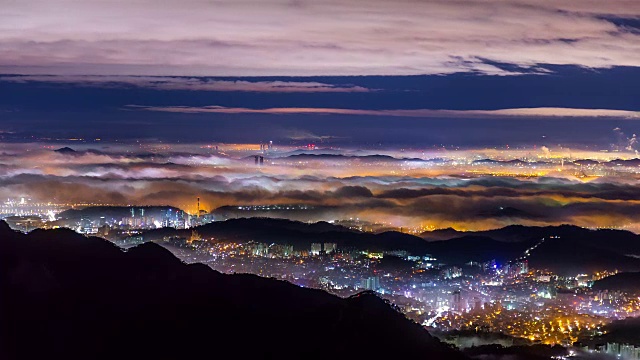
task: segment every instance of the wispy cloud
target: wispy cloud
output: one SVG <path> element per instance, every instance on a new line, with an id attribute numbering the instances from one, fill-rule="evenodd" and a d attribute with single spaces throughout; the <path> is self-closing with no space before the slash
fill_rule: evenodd
<path id="1" fill-rule="evenodd" d="M 256 109 L 236 107 L 210 106 L 199 107 L 179 106 L 151 106 L 129 105 L 124 109 L 135 110 L 196 114 L 203 113 L 239 114 L 267 114 L 276 115 L 299 114 L 359 115 L 401 117 L 432 118 L 483 118 L 544 117 L 550 118 L 559 117 L 603 117 L 633 119 L 640 119 L 640 112 L 633 111 L 606 109 L 585 109 L 544 107 L 540 108 L 521 108 L 490 110 L 444 110 L 422 109 L 404 109 L 382 110 L 331 108 L 305 108 L 297 107 Z"/>
<path id="2" fill-rule="evenodd" d="M 278 92 L 282 93 L 295 92 L 311 93 L 320 92 L 342 93 L 347 92 L 364 92 L 373 91 L 364 87 L 347 84 L 343 85 L 328 84 L 319 82 L 271 81 L 224 80 L 201 77 L 140 76 L 112 76 L 78 75 L 57 76 L 45 75 L 12 75 L 10 76 L 0 76 L 0 81 L 19 83 L 46 83 L 69 84 L 76 86 L 99 87 L 132 87 L 149 88 L 161 90 L 219 91 L 224 92 L 234 91 L 253 92 Z"/>
<path id="3" fill-rule="evenodd" d="M 539 68 L 539 64 L 567 64 L 595 68 L 618 66 L 640 66 L 640 33 L 624 19 L 637 19 L 640 15 L 640 3 L 636 0 L 589 0 L 557 2 L 534 0 L 469 0 L 463 1 L 425 0 L 337 0 L 333 1 L 229 0 L 202 1 L 198 0 L 140 1 L 25 0 L 4 2 L 0 13 L 0 71 L 30 74 L 180 75 L 241 76 L 258 75 L 377 75 L 473 73 L 507 75 L 513 72 L 496 66 L 494 62 L 513 64 L 524 70 Z"/>

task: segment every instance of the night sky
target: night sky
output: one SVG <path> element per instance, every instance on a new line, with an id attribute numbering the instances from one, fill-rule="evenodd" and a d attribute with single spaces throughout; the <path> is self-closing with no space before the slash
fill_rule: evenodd
<path id="1" fill-rule="evenodd" d="M 0 129 L 5 139 L 68 138 L 202 142 L 255 142 L 272 140 L 285 143 L 311 142 L 332 145 L 419 146 L 493 146 L 568 145 L 606 148 L 623 136 L 640 133 L 640 5 L 637 1 L 579 1 L 561 5 L 542 1 L 322 1 L 136 1 L 118 2 L 65 0 L 54 2 L 32 0 L 5 2 L 0 10 L 0 74 Z"/>

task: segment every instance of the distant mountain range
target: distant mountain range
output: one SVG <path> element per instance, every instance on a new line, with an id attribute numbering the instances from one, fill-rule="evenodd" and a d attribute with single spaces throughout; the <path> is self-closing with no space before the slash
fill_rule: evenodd
<path id="1" fill-rule="evenodd" d="M 545 165 L 550 164 L 550 162 L 542 161 L 526 161 L 518 159 L 508 160 L 498 160 L 492 159 L 486 158 L 488 159 L 475 160 L 472 164 L 481 164 L 504 165 L 511 165 L 518 166 L 535 164 L 538 165 Z"/>
<path id="2" fill-rule="evenodd" d="M 495 259 L 500 262 L 512 260 L 523 255 L 526 250 L 540 243 L 527 257 L 531 267 L 551 270 L 560 274 L 574 274 L 578 272 L 607 270 L 640 271 L 640 258 L 629 256 L 640 254 L 640 236 L 626 231 L 612 230 L 599 230 L 595 231 L 574 226 L 529 227 L 523 226 L 510 226 L 495 230 L 475 232 L 459 232 L 451 229 L 424 233 L 420 237 L 392 231 L 375 234 L 354 231 L 324 222 L 309 224 L 281 219 L 261 218 L 240 218 L 208 224 L 194 229 L 205 238 L 215 238 L 222 241 L 254 241 L 294 245 L 299 249 L 309 249 L 312 242 L 333 242 L 342 248 L 379 251 L 405 250 L 416 255 L 430 254 L 446 264 L 463 264 L 470 261 L 480 262 Z M 191 231 L 165 228 L 148 232 L 143 235 L 145 240 L 159 240 L 168 236 L 188 237 Z"/>
<path id="3" fill-rule="evenodd" d="M 317 160 L 340 161 L 356 160 L 364 162 L 404 162 L 409 161 L 431 163 L 446 163 L 454 160 L 443 158 L 434 158 L 424 159 L 420 158 L 398 157 L 382 154 L 373 154 L 369 152 L 357 152 L 345 153 L 341 150 L 329 149 L 323 149 L 311 151 L 304 149 L 297 150 L 284 153 L 263 155 L 275 159 L 306 160 Z M 598 161 L 590 159 L 579 159 L 565 162 L 565 165 L 590 166 L 598 165 L 610 167 L 622 166 L 631 167 L 636 167 L 640 166 L 640 158 L 634 158 L 630 159 L 615 159 L 607 161 Z M 495 165 L 518 166 L 543 165 L 550 165 L 554 163 L 542 160 L 530 161 L 520 159 L 502 160 L 487 158 L 472 161 L 472 164 L 481 165 Z M 79 151 L 73 149 L 69 147 L 63 147 L 52 151 L 57 153 L 72 156 L 80 156 L 88 154 L 99 155 L 111 155 L 108 153 L 94 149 L 90 149 Z M 151 153 L 143 153 L 124 157 L 156 159 L 163 159 L 167 158 L 167 154 Z M 243 158 L 245 160 L 253 160 L 254 155 Z M 216 154 L 216 156 L 223 157 L 229 157 L 223 154 Z M 171 155 L 180 155 L 180 153 L 175 153 Z M 185 152 L 183 155 L 188 156 Z"/>
<path id="4" fill-rule="evenodd" d="M 443 158 L 433 158 L 429 159 L 413 158 L 406 158 L 394 157 L 389 155 L 371 154 L 353 155 L 336 152 L 332 153 L 309 153 L 304 151 L 279 157 L 275 157 L 280 159 L 313 160 L 345 160 L 374 161 L 378 162 L 383 161 L 392 162 L 396 161 L 401 162 L 410 161 L 434 163 L 445 163 L 453 160 Z M 600 165 L 605 166 L 628 166 L 635 167 L 640 166 L 640 158 L 634 158 L 632 159 L 615 159 L 607 161 L 599 161 L 588 159 L 580 159 L 573 161 L 567 161 L 565 165 L 573 164 L 580 166 Z M 552 162 L 543 160 L 527 161 L 521 159 L 501 160 L 489 158 L 485 158 L 472 161 L 472 164 L 479 165 L 495 165 L 516 166 L 549 165 L 553 164 Z"/>
<path id="5" fill-rule="evenodd" d="M 54 150 L 54 152 L 64 154 L 74 154 L 78 153 L 73 149 L 68 147 L 64 147 Z"/>
<path id="6" fill-rule="evenodd" d="M 407 162 L 405 161 L 432 163 L 444 163 L 454 161 L 450 159 L 438 158 L 423 159 L 421 158 L 394 157 L 389 155 L 369 154 L 365 155 L 352 155 L 336 153 L 321 153 L 317 154 L 309 153 L 298 153 L 279 158 L 283 158 L 295 160 L 351 160 L 378 162 Z M 472 164 L 506 165 L 513 165 L 517 166 L 526 165 L 539 165 L 550 164 L 549 162 L 541 161 L 529 162 L 518 159 L 508 160 L 497 160 L 488 158 L 473 161 Z"/>
<path id="7" fill-rule="evenodd" d="M 122 359 L 269 358 L 278 359 L 377 358 L 384 356 L 395 358 L 462 359 L 466 357 L 431 336 L 421 326 L 410 321 L 386 302 L 371 293 L 363 293 L 343 300 L 320 290 L 301 288 L 286 282 L 249 275 L 223 275 L 202 264 L 186 265 L 159 245 L 149 243 L 124 251 L 102 239 L 81 236 L 67 229 L 39 230 L 24 234 L 12 231 L 4 222 L 0 222 L 0 306 L 2 318 L 0 325 L 0 359 Z"/>
<path id="8" fill-rule="evenodd" d="M 314 154 L 302 153 L 287 156 L 286 158 L 290 159 L 301 160 L 301 159 L 308 160 L 347 160 L 372 161 L 380 162 L 381 161 L 417 161 L 424 162 L 441 161 L 441 159 L 425 160 L 418 158 L 397 158 L 387 155 L 354 155 L 332 154 Z"/>
<path id="9" fill-rule="evenodd" d="M 117 155 L 95 149 L 78 150 L 68 147 L 61 147 L 52 151 L 57 153 L 69 156 L 99 155 L 107 156 L 111 156 L 142 159 L 162 159 L 166 158 L 166 155 L 153 153 L 148 153 L 126 154 L 128 155 L 119 154 Z"/>

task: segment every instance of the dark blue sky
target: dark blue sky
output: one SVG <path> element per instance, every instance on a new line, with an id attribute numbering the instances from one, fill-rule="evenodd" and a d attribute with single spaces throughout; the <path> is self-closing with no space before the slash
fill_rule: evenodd
<path id="1" fill-rule="evenodd" d="M 160 139 L 164 141 L 189 141 L 252 142 L 270 140 L 285 142 L 321 141 L 314 136 L 329 137 L 322 141 L 335 144 L 361 144 L 406 145 L 424 147 L 442 144 L 469 147 L 480 146 L 548 144 L 606 146 L 614 140 L 613 128 L 620 127 L 628 136 L 640 130 L 640 119 L 626 113 L 622 116 L 547 116 L 546 112 L 533 116 L 476 114 L 472 111 L 529 108 L 559 108 L 640 111 L 640 68 L 626 67 L 593 70 L 574 66 L 548 66 L 545 73 L 499 76 L 469 73 L 421 76 L 280 77 L 222 78 L 164 78 L 112 77 L 98 81 L 86 78 L 0 76 L 0 130 L 13 133 L 5 138 L 30 136 L 99 138 L 106 139 Z M 463 110 L 444 116 L 434 114 L 405 116 L 401 114 L 371 114 L 366 111 L 385 110 L 422 110 L 426 109 Z M 314 110 L 304 113 L 252 113 L 248 110 L 272 108 L 340 109 L 337 113 L 325 114 Z M 166 112 L 164 108 L 187 107 L 197 109 L 211 106 L 224 107 L 229 112 Z M 345 110 L 365 110 L 363 115 L 344 114 Z M 300 84 L 310 84 L 313 90 L 300 90 Z M 283 92 L 283 86 L 295 87 Z M 254 88 L 260 83 L 267 88 Z M 141 109 L 130 105 L 149 107 Z"/>

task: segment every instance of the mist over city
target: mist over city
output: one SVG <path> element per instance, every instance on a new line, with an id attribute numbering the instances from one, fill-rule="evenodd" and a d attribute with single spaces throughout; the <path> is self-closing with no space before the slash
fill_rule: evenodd
<path id="1" fill-rule="evenodd" d="M 126 144 L 79 141 L 75 150 L 67 143 L 11 143 L 3 145 L 2 198 L 15 201 L 25 198 L 34 203 L 43 203 L 75 208 L 84 204 L 123 206 L 173 206 L 194 215 L 200 210 L 214 213 L 223 220 L 232 217 L 274 217 L 309 222 L 357 219 L 363 223 L 413 232 L 449 228 L 460 230 L 487 230 L 512 225 L 540 226 L 570 224 L 588 228 L 611 228 L 638 231 L 638 160 L 631 146 L 587 150 L 541 146 L 506 148 L 458 149 L 437 148 L 417 149 L 364 149 L 312 144 L 294 146 L 267 141 L 261 144 L 171 144 L 140 141 Z M 5 213 L 17 211 L 9 208 Z"/>

